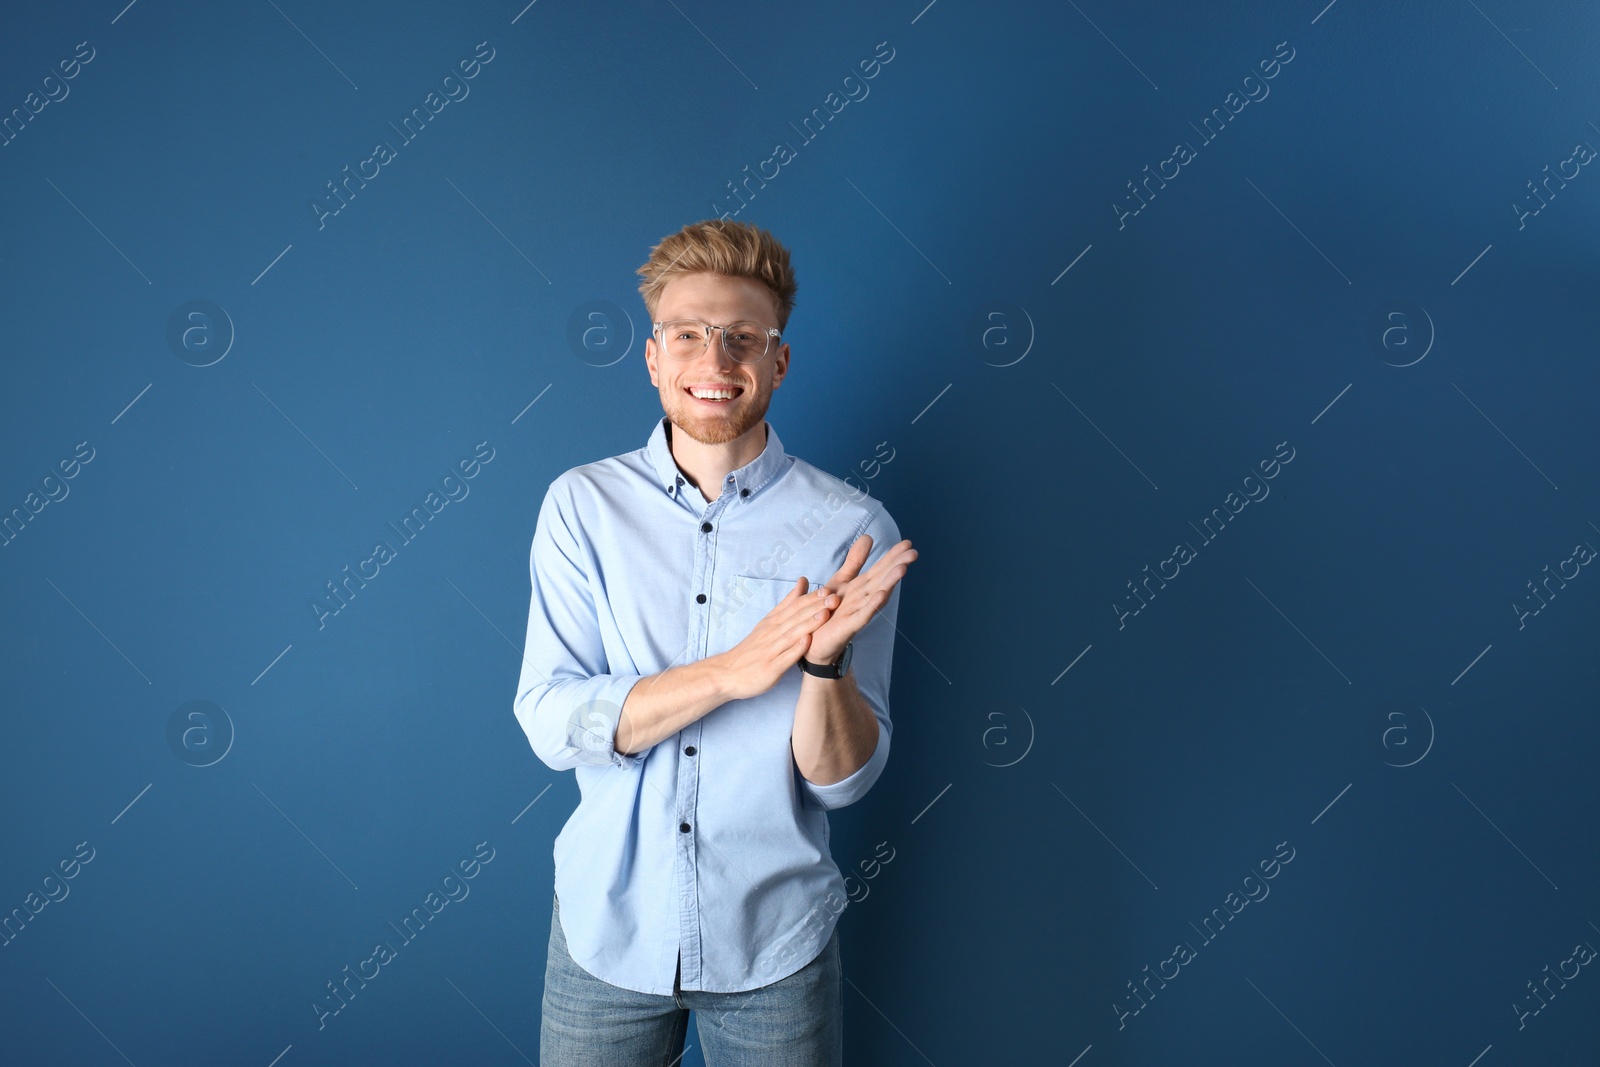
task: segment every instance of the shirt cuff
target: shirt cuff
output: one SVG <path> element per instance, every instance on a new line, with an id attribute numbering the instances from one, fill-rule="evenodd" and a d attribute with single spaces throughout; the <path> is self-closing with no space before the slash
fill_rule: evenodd
<path id="1" fill-rule="evenodd" d="M 881 773 L 888 757 L 889 736 L 882 720 L 875 718 L 878 728 L 878 739 L 872 754 L 866 762 L 853 773 L 840 781 L 824 785 L 814 784 L 799 774 L 801 786 L 815 802 L 817 806 L 830 810 L 846 806 L 860 799 L 869 790 Z"/>
<path id="2" fill-rule="evenodd" d="M 592 690 L 587 699 L 572 711 L 567 721 L 567 742 L 578 755 L 579 762 L 593 766 L 610 765 L 620 767 L 634 767 L 644 763 L 648 750 L 633 754 L 621 753 L 615 747 L 616 729 L 628 694 L 643 676 L 611 676 L 604 685 Z"/>

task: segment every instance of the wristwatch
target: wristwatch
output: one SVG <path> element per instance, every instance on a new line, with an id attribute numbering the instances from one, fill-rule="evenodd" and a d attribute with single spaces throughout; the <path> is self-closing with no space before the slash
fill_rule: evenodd
<path id="1" fill-rule="evenodd" d="M 830 664 L 818 664 L 810 662 L 802 656 L 798 663 L 801 669 L 807 673 L 818 677 L 837 680 L 844 677 L 849 670 L 853 649 L 853 642 L 849 642 L 845 646 L 838 659 Z"/>

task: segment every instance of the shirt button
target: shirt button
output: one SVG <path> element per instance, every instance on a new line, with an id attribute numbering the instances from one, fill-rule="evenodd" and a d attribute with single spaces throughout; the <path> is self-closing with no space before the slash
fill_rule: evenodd
<path id="1" fill-rule="evenodd" d="M 682 822 L 679 827 L 680 831 L 685 833 L 689 832 L 691 828 L 689 822 Z"/>
<path id="2" fill-rule="evenodd" d="M 703 594 L 697 594 L 696 598 L 696 602 L 703 605 L 706 601 L 707 597 Z"/>
<path id="3" fill-rule="evenodd" d="M 750 490 L 746 488 L 747 489 L 741 489 L 740 492 L 741 497 L 748 497 Z"/>
<path id="4" fill-rule="evenodd" d="M 709 522 L 704 522 L 701 527 L 702 532 L 708 533 L 712 531 L 713 527 Z"/>
<path id="5" fill-rule="evenodd" d="M 686 755 L 692 756 L 696 754 L 697 750 L 695 746 L 691 745 L 686 747 L 684 751 Z"/>

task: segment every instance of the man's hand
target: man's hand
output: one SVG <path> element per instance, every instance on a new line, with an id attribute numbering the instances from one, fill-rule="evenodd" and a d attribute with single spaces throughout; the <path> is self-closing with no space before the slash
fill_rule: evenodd
<path id="1" fill-rule="evenodd" d="M 730 700 L 756 696 L 771 689 L 811 646 L 813 632 L 826 623 L 832 611 L 839 603 L 839 597 L 825 590 L 821 597 L 808 592 L 808 580 L 802 575 L 787 595 L 736 645 L 718 657 L 724 691 Z"/>
<path id="2" fill-rule="evenodd" d="M 863 534 L 851 547 L 842 566 L 827 583 L 807 599 L 826 602 L 832 609 L 828 620 L 812 633 L 806 657 L 811 663 L 824 664 L 837 660 L 844 648 L 888 600 L 895 586 L 918 556 L 908 540 L 903 540 L 886 552 L 866 574 L 859 573 L 872 548 L 872 536 Z"/>

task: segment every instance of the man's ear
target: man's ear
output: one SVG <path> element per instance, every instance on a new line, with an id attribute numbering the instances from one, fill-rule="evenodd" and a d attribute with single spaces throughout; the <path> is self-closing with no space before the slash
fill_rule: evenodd
<path id="1" fill-rule="evenodd" d="M 789 357 L 789 346 L 786 342 L 781 344 L 779 348 L 774 354 L 774 369 L 773 388 L 778 388 L 787 372 Z"/>

